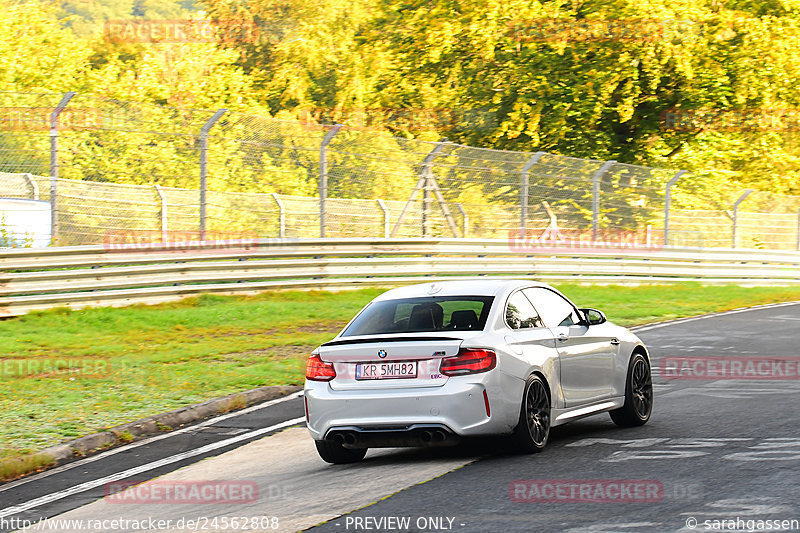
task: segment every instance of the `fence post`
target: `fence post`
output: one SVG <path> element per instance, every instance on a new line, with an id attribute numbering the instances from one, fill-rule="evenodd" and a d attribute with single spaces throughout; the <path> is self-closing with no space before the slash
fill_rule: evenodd
<path id="1" fill-rule="evenodd" d="M 387 207 L 385 203 L 382 199 L 376 199 L 377 203 L 382 212 L 383 218 L 384 233 L 384 237 L 387 238 L 390 236 L 390 223 L 389 212 Z"/>
<path id="2" fill-rule="evenodd" d="M 228 109 L 218 109 L 213 116 L 209 118 L 201 128 L 200 137 L 200 241 L 204 241 L 206 233 L 206 202 L 207 180 L 207 153 L 208 135 L 209 131 L 217 122 Z"/>
<path id="3" fill-rule="evenodd" d="M 543 152 L 536 152 L 526 163 L 522 170 L 521 175 L 520 206 L 520 215 L 521 219 L 520 224 L 520 233 L 524 234 L 526 227 L 526 223 L 528 207 L 529 193 L 529 172 L 533 165 L 537 164 L 545 153 Z"/>
<path id="4" fill-rule="evenodd" d="M 51 215 L 51 243 L 55 245 L 58 235 L 57 194 L 58 164 L 58 118 L 61 113 L 66 107 L 71 99 L 75 96 L 76 92 L 68 92 L 63 95 L 61 100 L 57 106 L 52 112 L 50 118 L 50 193 Z"/>
<path id="5" fill-rule="evenodd" d="M 669 246 L 669 222 L 671 198 L 671 187 L 688 171 L 684 170 L 679 170 L 667 183 L 665 189 L 665 201 L 664 224 L 664 233 L 663 242 L 664 246 Z"/>
<path id="6" fill-rule="evenodd" d="M 736 248 L 736 233 L 737 229 L 738 209 L 739 205 L 754 191 L 751 189 L 746 189 L 735 202 L 733 206 L 732 225 L 732 248 Z"/>
<path id="7" fill-rule="evenodd" d="M 285 238 L 285 207 L 278 194 L 276 193 L 270 193 L 277 206 L 279 210 L 279 238 Z"/>
<path id="8" fill-rule="evenodd" d="M 463 207 L 461 203 L 457 203 L 456 206 L 459 210 L 462 216 L 462 238 L 467 238 L 468 234 L 468 230 L 469 218 L 467 213 Z"/>
<path id="9" fill-rule="evenodd" d="M 430 186 L 431 167 L 435 158 L 444 145 L 441 141 L 426 157 L 423 162 L 423 168 L 421 174 L 422 178 L 424 181 L 422 188 L 423 194 L 423 199 L 421 217 L 421 229 L 423 238 L 427 236 L 427 228 L 428 222 L 427 217 L 430 200 L 429 186 Z"/>
<path id="10" fill-rule="evenodd" d="M 35 180 L 33 180 L 31 173 L 24 173 L 25 177 L 28 183 L 32 190 L 33 200 L 39 200 L 40 193 L 38 185 Z"/>
<path id="11" fill-rule="evenodd" d="M 161 237 L 162 243 L 168 243 L 168 216 L 166 198 L 160 185 L 158 184 L 153 184 L 159 198 L 160 206 L 160 215 Z"/>
<path id="12" fill-rule="evenodd" d="M 427 189 L 430 173 L 430 168 L 435 158 L 448 142 L 444 140 L 437 143 L 433 149 L 425 158 L 422 164 L 422 169 L 418 180 L 408 200 L 404 206 L 392 231 L 391 236 L 396 235 L 410 207 L 414 201 L 420 189 Z M 423 212 L 422 216 L 423 224 L 423 238 L 425 235 L 425 211 L 426 207 L 423 201 Z"/>
<path id="13" fill-rule="evenodd" d="M 599 234 L 599 209 L 600 205 L 599 201 L 600 191 L 600 181 L 602 177 L 617 161 L 609 160 L 604 163 L 601 167 L 594 175 L 592 180 L 593 182 L 593 199 L 592 208 L 593 212 L 592 229 L 593 241 L 597 242 Z"/>
<path id="14" fill-rule="evenodd" d="M 342 124 L 336 124 L 325 134 L 320 147 L 320 167 L 319 184 L 320 206 L 320 237 L 325 238 L 326 209 L 326 204 L 328 187 L 327 148 L 333 138 L 343 126 Z"/>

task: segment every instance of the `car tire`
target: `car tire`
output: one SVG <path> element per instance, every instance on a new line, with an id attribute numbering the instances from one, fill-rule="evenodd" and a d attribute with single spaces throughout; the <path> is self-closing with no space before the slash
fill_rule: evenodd
<path id="1" fill-rule="evenodd" d="M 324 461 L 333 464 L 344 464 L 358 462 L 364 458 L 368 450 L 367 448 L 360 448 L 354 449 L 346 448 L 339 444 L 329 441 L 324 440 L 320 441 L 314 441 L 319 455 Z"/>
<path id="2" fill-rule="evenodd" d="M 550 428 L 551 405 L 546 383 L 537 375 L 531 375 L 526 382 L 520 409 L 520 419 L 514 430 L 512 438 L 517 449 L 522 453 L 537 453 L 542 451 L 546 445 L 549 437 Z"/>
<path id="3" fill-rule="evenodd" d="M 630 360 L 627 374 L 625 392 L 625 403 L 622 407 L 609 412 L 612 422 L 621 427 L 634 427 L 644 425 L 649 419 L 652 412 L 653 400 L 653 394 L 651 370 L 648 360 L 641 353 L 634 353 Z"/>

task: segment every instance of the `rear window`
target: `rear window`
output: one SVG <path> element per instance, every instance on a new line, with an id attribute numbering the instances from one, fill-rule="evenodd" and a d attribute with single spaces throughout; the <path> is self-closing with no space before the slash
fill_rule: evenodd
<path id="1" fill-rule="evenodd" d="M 368 306 L 343 333 L 342 336 L 352 336 L 395 333 L 484 330 L 493 297 L 479 296 L 452 296 L 450 297 L 426 297 L 379 301 Z"/>

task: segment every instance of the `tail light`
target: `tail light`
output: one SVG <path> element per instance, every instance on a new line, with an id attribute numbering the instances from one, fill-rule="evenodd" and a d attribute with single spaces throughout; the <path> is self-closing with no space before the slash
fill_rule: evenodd
<path id="1" fill-rule="evenodd" d="M 496 366 L 496 355 L 494 351 L 479 349 L 466 349 L 462 348 L 457 356 L 444 358 L 441 363 L 440 372 L 445 375 L 450 376 L 455 376 L 480 373 L 494 369 Z"/>
<path id="2" fill-rule="evenodd" d="M 322 361 L 319 355 L 311 355 L 307 361 L 306 370 L 306 379 L 316 381 L 329 381 L 335 378 L 336 374 L 333 363 Z"/>

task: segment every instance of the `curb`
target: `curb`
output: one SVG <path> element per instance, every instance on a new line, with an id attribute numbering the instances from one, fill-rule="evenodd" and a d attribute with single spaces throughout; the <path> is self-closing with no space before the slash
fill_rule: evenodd
<path id="1" fill-rule="evenodd" d="M 199 403 L 113 427 L 107 430 L 82 437 L 43 449 L 30 455 L 50 458 L 51 462 L 42 470 L 62 464 L 76 458 L 85 456 L 98 451 L 103 451 L 116 445 L 126 444 L 139 438 L 180 428 L 182 426 L 228 412 L 240 410 L 253 405 L 275 399 L 302 390 L 302 386 L 265 386 Z"/>

